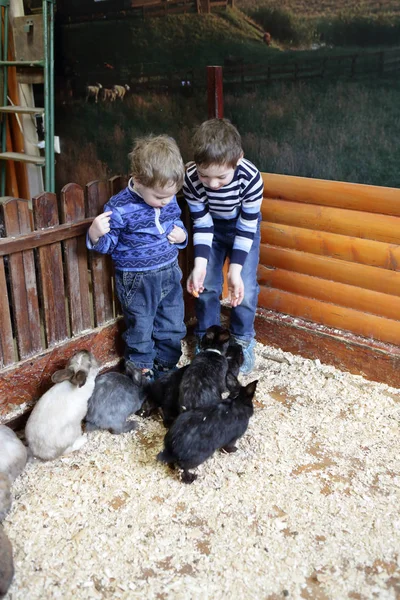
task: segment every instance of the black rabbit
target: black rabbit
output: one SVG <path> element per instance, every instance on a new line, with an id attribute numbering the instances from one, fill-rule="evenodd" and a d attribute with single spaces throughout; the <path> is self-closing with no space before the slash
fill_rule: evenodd
<path id="1" fill-rule="evenodd" d="M 145 392 L 146 382 L 142 375 L 141 369 L 133 367 L 128 363 L 126 367 L 126 374 L 115 372 L 110 372 L 97 376 L 93 393 L 88 402 L 88 409 L 86 417 L 86 431 L 92 431 L 98 429 L 105 429 L 114 434 L 126 433 L 137 428 L 137 423 L 126 418 L 140 410 L 145 398 Z"/>
<path id="2" fill-rule="evenodd" d="M 241 366 L 243 365 L 244 359 L 243 347 L 235 341 L 231 341 L 226 352 L 226 356 L 228 363 L 228 372 L 232 373 L 236 377 L 238 377 Z"/>
<path id="3" fill-rule="evenodd" d="M 142 416 L 147 416 L 156 409 L 160 411 L 165 428 L 169 428 L 180 413 L 179 398 L 179 388 L 184 374 L 188 367 L 187 365 L 175 371 L 168 373 L 151 383 L 146 390 L 146 398 L 141 411 Z"/>
<path id="4" fill-rule="evenodd" d="M 181 413 L 177 418 L 165 436 L 164 441 L 164 450 L 158 454 L 157 460 L 172 466 L 176 465 L 183 470 L 182 481 L 186 483 L 192 483 L 198 476 L 189 471 L 206 461 L 219 447 L 228 452 L 236 452 L 235 442 L 245 433 L 248 426 L 249 420 L 253 413 L 253 399 L 257 384 L 256 380 L 242 387 L 234 376 L 228 373 L 227 377 L 229 387 L 233 390 L 227 400 L 212 406 L 203 407 Z"/>
<path id="5" fill-rule="evenodd" d="M 230 338 L 230 334 L 229 330 L 216 325 L 208 328 L 201 341 L 201 351 L 194 358 L 183 375 L 179 393 L 179 403 L 181 412 L 199 407 L 209 406 L 215 404 L 221 400 L 221 395 L 226 389 L 226 377 L 228 369 L 228 362 L 225 354 L 228 348 Z"/>

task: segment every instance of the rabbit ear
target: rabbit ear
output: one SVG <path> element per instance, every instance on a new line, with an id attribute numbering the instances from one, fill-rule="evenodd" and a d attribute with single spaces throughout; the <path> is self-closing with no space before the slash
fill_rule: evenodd
<path id="1" fill-rule="evenodd" d="M 132 382 L 138 386 L 140 386 L 142 382 L 142 372 L 140 368 L 135 367 L 131 364 L 128 363 L 126 367 L 126 374 L 131 378 Z"/>
<path id="2" fill-rule="evenodd" d="M 75 373 L 72 373 L 72 375 L 70 378 L 70 382 L 74 385 L 81 387 L 86 383 L 88 373 L 86 371 L 80 370 Z"/>
<path id="3" fill-rule="evenodd" d="M 254 396 L 256 389 L 258 381 L 259 380 L 254 380 L 254 381 L 248 384 L 245 388 L 245 393 L 247 397 L 251 398 Z"/>
<path id="4" fill-rule="evenodd" d="M 219 338 L 218 341 L 222 343 L 223 343 L 227 342 L 230 338 L 231 337 L 230 332 L 228 329 L 225 329 L 221 331 L 218 337 Z"/>
<path id="5" fill-rule="evenodd" d="M 210 341 L 214 340 L 215 336 L 215 331 L 211 328 L 209 328 L 205 333 L 203 337 L 203 339 Z"/>
<path id="6" fill-rule="evenodd" d="M 66 368 L 68 369 L 57 370 L 59 371 L 54 372 L 52 376 L 51 377 L 52 382 L 55 383 L 59 383 L 66 380 L 70 380 L 74 373 L 70 368 Z"/>
<path id="7" fill-rule="evenodd" d="M 138 369 L 137 367 L 129 367 L 126 371 L 126 373 L 132 380 L 135 385 L 142 385 L 143 376 L 142 375 L 142 369 Z"/>

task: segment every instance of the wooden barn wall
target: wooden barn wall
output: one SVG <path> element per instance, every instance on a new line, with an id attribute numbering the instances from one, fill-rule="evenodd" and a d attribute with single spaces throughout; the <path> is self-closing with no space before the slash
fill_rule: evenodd
<path id="1" fill-rule="evenodd" d="M 399 367 L 400 353 L 400 193 L 398 189 L 263 173 L 264 185 L 263 220 L 259 272 L 260 293 L 259 298 L 260 316 L 258 327 L 262 340 L 309 357 L 315 358 L 376 380 L 400 387 Z"/>

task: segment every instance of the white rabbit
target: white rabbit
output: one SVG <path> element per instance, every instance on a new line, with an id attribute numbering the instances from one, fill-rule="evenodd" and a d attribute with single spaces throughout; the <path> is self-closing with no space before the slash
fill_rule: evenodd
<path id="1" fill-rule="evenodd" d="M 0 473 L 3 473 L 9 477 L 11 484 L 15 479 L 23 470 L 27 461 L 27 449 L 10 427 L 4 425 L 0 425 Z"/>
<path id="2" fill-rule="evenodd" d="M 99 366 L 93 355 L 87 351 L 80 351 L 69 360 L 65 369 L 55 372 L 52 376 L 52 381 L 56 384 L 39 399 L 28 420 L 25 430 L 26 439 L 33 455 L 44 460 L 50 460 L 79 449 L 87 440 L 86 436 L 82 435 L 81 422 L 87 413 L 88 400 L 93 393 L 96 376 L 99 370 Z"/>

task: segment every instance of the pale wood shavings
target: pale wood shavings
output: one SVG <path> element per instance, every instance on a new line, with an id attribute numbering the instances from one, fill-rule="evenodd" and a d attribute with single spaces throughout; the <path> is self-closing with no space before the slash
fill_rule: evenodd
<path id="1" fill-rule="evenodd" d="M 255 413 L 235 455 L 218 453 L 197 469 L 199 478 L 191 487 L 181 483 L 178 475 L 155 461 L 166 433 L 160 420 L 141 420 L 138 431 L 115 437 L 107 432 L 90 433 L 88 443 L 76 454 L 49 463 L 31 462 L 13 485 L 14 505 L 4 524 L 14 547 L 16 575 L 7 600 L 85 599 L 212 599 L 238 598 L 275 600 L 284 597 L 304 599 L 349 598 L 394 600 L 400 595 L 400 517 L 399 512 L 400 478 L 398 452 L 400 406 L 398 390 L 364 380 L 313 361 L 257 344 L 256 370 L 241 381 L 259 379 Z M 186 346 L 182 364 L 188 363 L 192 342 Z"/>

